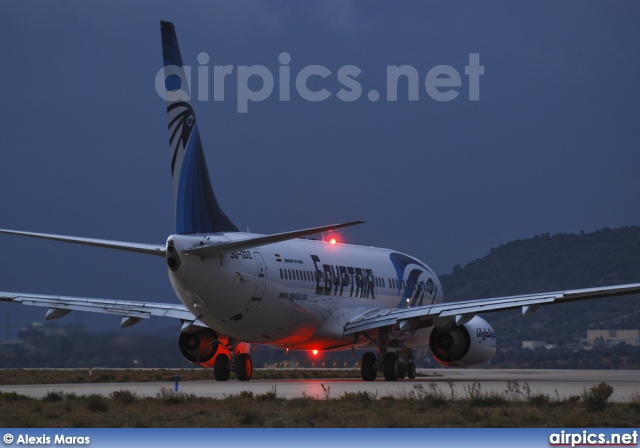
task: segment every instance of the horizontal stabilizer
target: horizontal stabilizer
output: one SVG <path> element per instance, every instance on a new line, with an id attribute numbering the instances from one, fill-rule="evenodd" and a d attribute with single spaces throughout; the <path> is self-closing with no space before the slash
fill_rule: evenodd
<path id="1" fill-rule="evenodd" d="M 0 229 L 0 233 L 59 241 L 79 244 L 109 248 L 165 257 L 165 249 L 164 245 L 155 245 L 140 243 L 134 243 L 108 240 L 87 238 L 49 234 Z"/>
<path id="2" fill-rule="evenodd" d="M 223 253 L 251 248 L 275 243 L 320 233 L 345 227 L 364 223 L 363 220 L 349 222 L 300 230 L 269 235 L 261 236 L 234 241 L 207 245 L 185 251 L 186 254 L 199 256 L 203 258 L 209 258 L 216 257 Z"/>

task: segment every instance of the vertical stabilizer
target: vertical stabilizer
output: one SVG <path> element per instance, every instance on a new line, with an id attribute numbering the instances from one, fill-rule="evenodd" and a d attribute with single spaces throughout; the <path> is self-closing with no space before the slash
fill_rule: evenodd
<path id="1" fill-rule="evenodd" d="M 235 232 L 239 230 L 222 210 L 217 201 L 211 185 L 195 115 L 190 100 L 190 88 L 182 61 L 173 23 L 161 21 L 161 27 L 168 119 L 169 137 L 171 157 L 171 170 L 173 185 L 176 222 L 176 231 L 180 234 L 228 232 Z"/>

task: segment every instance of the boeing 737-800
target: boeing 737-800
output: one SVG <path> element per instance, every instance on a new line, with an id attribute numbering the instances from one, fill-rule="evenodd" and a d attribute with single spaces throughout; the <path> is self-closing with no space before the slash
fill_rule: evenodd
<path id="1" fill-rule="evenodd" d="M 252 377 L 251 344 L 261 344 L 296 350 L 348 350 L 371 347 L 361 358 L 361 379 L 372 382 L 380 370 L 388 381 L 415 376 L 414 357 L 430 349 L 436 360 L 446 366 L 473 365 L 489 361 L 497 349 L 494 329 L 478 314 L 509 309 L 521 309 L 525 317 L 534 313 L 539 307 L 557 303 L 622 295 L 640 292 L 640 283 L 635 284 L 445 303 L 440 282 L 432 270 L 422 261 L 393 250 L 345 244 L 302 238 L 362 222 L 357 221 L 268 235 L 241 232 L 221 208 L 212 189 L 173 23 L 161 22 L 161 30 L 167 103 L 170 155 L 177 232 L 168 237 L 164 245 L 152 245 L 8 230 L 0 232 L 143 253 L 165 258 L 169 278 L 181 304 L 151 303 L 2 292 L 0 300 L 47 307 L 46 319 L 61 318 L 73 310 L 122 315 L 121 327 L 127 327 L 154 316 L 178 319 L 183 323 L 178 345 L 184 357 L 196 365 L 212 367 L 216 380 L 226 381 L 234 371 L 239 380 L 248 380 Z"/>

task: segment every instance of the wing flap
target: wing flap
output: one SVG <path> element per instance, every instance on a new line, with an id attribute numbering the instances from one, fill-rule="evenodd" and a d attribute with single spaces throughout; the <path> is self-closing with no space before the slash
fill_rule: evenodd
<path id="1" fill-rule="evenodd" d="M 538 307 L 551 304 L 618 296 L 640 293 L 640 283 L 620 285 L 535 294 L 503 297 L 435 304 L 406 309 L 373 309 L 362 314 L 346 323 L 344 327 L 344 334 L 347 335 L 388 326 L 398 326 L 403 327 L 405 322 L 412 322 L 412 327 L 418 322 L 431 320 L 437 325 L 441 326 L 453 323 L 457 321 L 466 321 L 475 315 L 484 313 L 522 308 L 523 315 L 528 316 Z"/>

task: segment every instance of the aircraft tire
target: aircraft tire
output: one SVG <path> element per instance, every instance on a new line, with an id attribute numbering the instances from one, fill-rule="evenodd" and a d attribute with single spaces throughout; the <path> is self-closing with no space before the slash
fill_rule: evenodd
<path id="1" fill-rule="evenodd" d="M 230 375 L 229 364 L 229 358 L 226 354 L 222 353 L 222 354 L 217 355 L 215 359 L 213 368 L 214 372 L 214 378 L 218 381 L 227 381 Z"/>
<path id="2" fill-rule="evenodd" d="M 416 377 L 416 367 L 414 363 L 412 362 L 411 361 L 408 365 L 407 374 L 408 378 L 411 379 L 415 379 Z"/>
<path id="3" fill-rule="evenodd" d="M 377 374 L 377 360 L 375 355 L 371 352 L 367 352 L 362 356 L 361 363 L 361 376 L 364 381 L 375 381 Z"/>
<path id="4" fill-rule="evenodd" d="M 398 372 L 398 379 L 405 379 L 407 372 L 407 371 L 405 368 L 405 364 L 401 363 L 399 363 Z"/>
<path id="5" fill-rule="evenodd" d="M 251 356 L 247 353 L 243 354 L 238 354 L 236 362 L 236 376 L 239 381 L 250 381 L 252 374 L 253 369 Z"/>
<path id="6" fill-rule="evenodd" d="M 390 352 L 385 355 L 383 362 L 383 368 L 384 376 L 386 381 L 397 381 L 399 376 L 399 362 L 396 353 Z"/>

